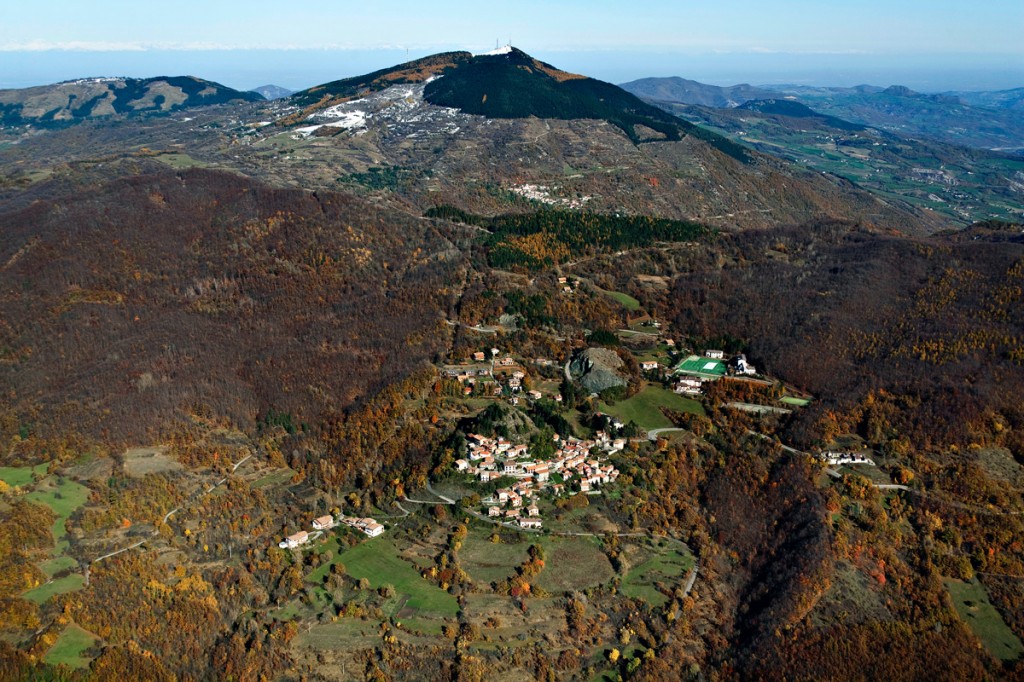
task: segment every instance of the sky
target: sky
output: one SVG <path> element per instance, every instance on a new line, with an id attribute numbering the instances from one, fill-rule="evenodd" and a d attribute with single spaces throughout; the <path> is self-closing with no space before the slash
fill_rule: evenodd
<path id="1" fill-rule="evenodd" d="M 434 1 L 395 0 L 374 3 L 333 0 L 316 3 L 283 3 L 278 0 L 177 0 L 171 3 L 144 3 L 137 0 L 47 0 L 42 3 L 6 2 L 0 20 L 0 88 L 25 86 L 87 76 L 110 75 L 146 76 L 192 74 L 244 89 L 272 82 L 295 90 L 444 50 L 484 51 L 506 41 L 560 67 L 615 82 L 650 76 L 676 75 L 719 84 L 787 82 L 824 85 L 903 84 L 926 90 L 1024 87 L 1024 0 L 775 0 L 646 0 L 642 3 L 607 0 Z"/>

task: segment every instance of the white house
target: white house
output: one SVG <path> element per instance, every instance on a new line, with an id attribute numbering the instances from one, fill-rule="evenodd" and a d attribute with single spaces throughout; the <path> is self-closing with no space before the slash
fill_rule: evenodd
<path id="1" fill-rule="evenodd" d="M 334 527 L 335 523 L 333 516 L 329 515 L 325 515 L 314 519 L 312 525 L 315 530 L 326 530 Z"/>
<path id="2" fill-rule="evenodd" d="M 648 371 L 657 370 L 659 366 L 658 361 L 644 361 L 640 363 L 640 368 L 644 371 Z"/>
<path id="3" fill-rule="evenodd" d="M 724 359 L 724 351 L 714 349 L 710 349 L 705 352 L 705 357 L 712 359 Z"/>
<path id="4" fill-rule="evenodd" d="M 283 549 L 293 549 L 305 544 L 309 541 L 309 534 L 305 531 L 300 531 L 287 537 L 279 543 L 279 547 Z"/>
<path id="5" fill-rule="evenodd" d="M 542 521 L 540 518 L 532 517 L 524 517 L 519 519 L 519 524 L 521 528 L 528 529 L 542 529 Z"/>
<path id="6" fill-rule="evenodd" d="M 356 527 L 370 537 L 376 537 L 380 535 L 384 532 L 384 525 L 377 523 L 373 518 L 362 518 L 357 521 Z"/>

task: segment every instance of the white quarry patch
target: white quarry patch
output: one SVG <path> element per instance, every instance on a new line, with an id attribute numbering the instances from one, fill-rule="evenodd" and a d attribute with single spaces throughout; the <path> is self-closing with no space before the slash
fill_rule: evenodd
<path id="1" fill-rule="evenodd" d="M 557 206 L 572 209 L 581 209 L 592 197 L 588 196 L 584 196 L 576 198 L 565 198 L 552 196 L 551 191 L 559 189 L 542 185 L 526 184 L 511 186 L 510 191 L 522 197 L 548 205 Z"/>

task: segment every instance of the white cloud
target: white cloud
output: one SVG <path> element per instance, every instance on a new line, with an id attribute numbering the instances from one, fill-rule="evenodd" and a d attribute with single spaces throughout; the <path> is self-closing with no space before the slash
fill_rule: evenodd
<path id="1" fill-rule="evenodd" d="M 241 50 L 279 50 L 284 51 L 307 50 L 408 50 L 458 49 L 446 44 L 324 44 L 270 44 L 266 43 L 252 44 L 231 44 L 211 42 L 153 42 L 58 41 L 32 40 L 22 41 L 0 42 L 0 52 L 126 52 L 163 51 L 218 51 Z"/>
<path id="2" fill-rule="evenodd" d="M 68 41 L 60 42 L 37 40 L 32 41 L 0 43 L 0 52 L 31 52 L 54 51 L 91 51 L 98 52 L 121 51 L 141 51 L 147 49 L 138 43 L 120 42 Z"/>

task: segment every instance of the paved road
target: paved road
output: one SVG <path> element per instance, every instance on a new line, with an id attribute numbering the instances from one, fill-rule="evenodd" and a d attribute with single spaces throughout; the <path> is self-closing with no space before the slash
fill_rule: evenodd
<path id="1" fill-rule="evenodd" d="M 491 334 L 495 334 L 499 331 L 497 328 L 481 326 L 482 325 L 472 326 L 464 323 L 447 320 L 445 322 L 450 326 L 461 326 L 467 329 L 480 333 Z"/>
<path id="2" fill-rule="evenodd" d="M 146 542 L 146 540 L 142 540 L 133 544 L 120 549 L 101 556 L 95 559 L 89 563 L 93 564 L 103 560 L 114 556 L 140 546 Z"/>
<path id="3" fill-rule="evenodd" d="M 427 490 L 448 504 L 455 504 L 455 500 L 454 500 L 439 493 L 434 489 L 432 487 L 428 481 L 426 487 Z"/>
<path id="4" fill-rule="evenodd" d="M 673 427 L 667 427 L 647 431 L 647 436 L 649 441 L 655 441 L 659 435 L 663 433 L 676 432 L 682 432 L 687 430 L 683 428 Z"/>

